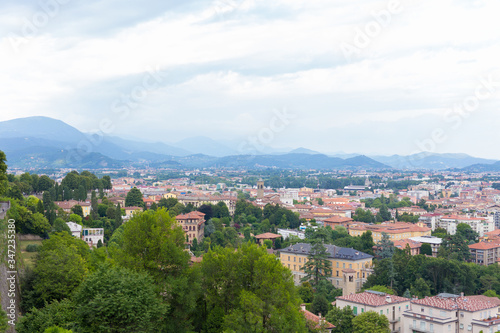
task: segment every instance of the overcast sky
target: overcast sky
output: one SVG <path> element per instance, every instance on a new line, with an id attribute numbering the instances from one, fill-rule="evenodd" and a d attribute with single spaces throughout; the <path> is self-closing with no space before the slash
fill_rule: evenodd
<path id="1" fill-rule="evenodd" d="M 175 142 L 192 136 L 206 136 L 236 146 L 249 142 L 272 147 L 303 147 L 327 153 L 340 151 L 370 154 L 409 154 L 425 150 L 436 152 L 466 153 L 479 157 L 500 158 L 500 116 L 499 112 L 500 82 L 500 38 L 498 1 L 404 0 L 385 1 L 319 0 L 160 0 L 156 1 L 4 0 L 0 5 L 0 80 L 1 120 L 39 115 L 57 118 L 83 131 L 102 131 L 110 135 L 167 142 Z"/>

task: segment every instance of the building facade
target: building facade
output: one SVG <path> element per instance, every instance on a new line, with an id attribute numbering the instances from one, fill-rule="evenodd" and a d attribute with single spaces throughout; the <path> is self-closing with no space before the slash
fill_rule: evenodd
<path id="1" fill-rule="evenodd" d="M 180 224 L 187 236 L 186 242 L 191 245 L 195 237 L 199 243 L 204 237 L 204 228 L 205 220 L 204 218 L 205 214 L 197 211 L 194 211 L 189 213 L 176 216 L 176 221 Z"/>
<path id="2" fill-rule="evenodd" d="M 478 296 L 463 296 L 443 293 L 436 296 L 411 301 L 411 308 L 403 314 L 403 332 L 411 332 L 426 333 L 430 332 L 441 333 L 457 332 L 478 333 L 492 333 L 500 330 L 500 318 L 498 315 L 500 300 L 494 297 Z"/>
<path id="3" fill-rule="evenodd" d="M 360 291 L 363 284 L 372 272 L 372 260 L 373 256 L 367 254 L 350 248 L 344 248 L 329 244 L 325 244 L 328 254 L 328 259 L 331 263 L 332 275 L 327 279 L 337 288 L 343 288 L 348 287 L 348 283 L 351 279 L 353 283 L 352 291 L 355 292 Z M 299 243 L 280 250 L 280 259 L 283 265 L 291 270 L 293 275 L 294 281 L 296 285 L 300 284 L 302 278 L 306 276 L 303 269 L 304 264 L 307 262 L 309 254 L 311 250 L 311 244 L 305 243 Z"/>
<path id="4" fill-rule="evenodd" d="M 336 298 L 335 306 L 341 309 L 349 305 L 353 310 L 353 315 L 358 315 L 365 312 L 372 311 L 385 316 L 388 318 L 390 325 L 390 329 L 392 333 L 401 332 L 403 331 L 402 322 L 403 313 L 411 308 L 410 299 L 402 297 L 391 295 L 381 292 L 368 290 L 362 293 L 346 295 Z"/>

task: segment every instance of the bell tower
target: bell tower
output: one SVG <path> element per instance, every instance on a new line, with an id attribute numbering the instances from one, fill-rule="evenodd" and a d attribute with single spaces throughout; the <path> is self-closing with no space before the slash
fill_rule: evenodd
<path id="1" fill-rule="evenodd" d="M 257 199 L 263 199 L 264 197 L 264 182 L 261 177 L 257 182 Z"/>
<path id="2" fill-rule="evenodd" d="M 342 296 L 346 296 L 348 295 L 355 294 L 356 292 L 356 283 L 355 279 L 356 271 L 352 269 L 344 269 L 346 270 L 342 270 L 343 276 L 343 281 Z"/>

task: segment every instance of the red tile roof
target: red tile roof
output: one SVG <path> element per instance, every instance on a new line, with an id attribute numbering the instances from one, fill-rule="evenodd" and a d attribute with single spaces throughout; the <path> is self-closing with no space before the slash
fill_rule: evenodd
<path id="1" fill-rule="evenodd" d="M 413 300 L 412 303 L 426 306 L 448 310 L 455 310 L 458 308 L 459 310 L 473 312 L 494 308 L 499 306 L 498 301 L 500 300 L 494 300 L 494 297 L 488 297 L 485 299 L 486 296 L 481 297 L 473 296 L 467 296 L 455 298 L 442 297 L 438 295 L 433 297 L 427 297 L 423 299 L 417 300 Z"/>
<path id="2" fill-rule="evenodd" d="M 500 244 L 493 242 L 480 242 L 475 244 L 469 245 L 470 250 L 471 249 L 482 250 L 498 248 L 500 247 Z"/>
<path id="3" fill-rule="evenodd" d="M 369 292 L 362 292 L 364 293 L 353 294 L 345 296 L 337 297 L 337 300 L 342 300 L 350 302 L 372 306 L 374 307 L 387 305 L 388 304 L 406 302 L 411 300 L 408 298 L 392 295 L 382 295 L 376 294 Z M 388 302 L 388 298 L 385 296 L 390 296 L 390 302 Z"/>
<path id="4" fill-rule="evenodd" d="M 255 238 L 258 239 L 274 239 L 282 237 L 281 235 L 272 233 L 263 233 L 265 234 L 256 235 Z"/>
<path id="5" fill-rule="evenodd" d="M 321 322 L 325 322 L 325 329 L 331 329 L 335 328 L 335 326 L 329 322 L 325 321 L 324 318 L 322 317 L 320 317 L 309 311 L 305 309 L 301 309 L 301 311 L 306 319 L 307 320 L 317 323 L 316 329 L 321 327 Z"/>

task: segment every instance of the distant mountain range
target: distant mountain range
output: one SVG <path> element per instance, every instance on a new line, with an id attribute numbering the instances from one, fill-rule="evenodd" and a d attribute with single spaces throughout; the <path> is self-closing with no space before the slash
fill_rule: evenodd
<path id="1" fill-rule="evenodd" d="M 152 167 L 179 168 L 206 168 L 213 167 L 236 168 L 277 168 L 300 169 L 368 169 L 374 170 L 387 169 L 439 169 L 477 167 L 475 168 L 500 167 L 496 161 L 476 158 L 463 154 L 420 154 L 409 156 L 369 156 L 341 153 L 325 154 L 302 147 L 284 152 L 271 148 L 272 153 L 253 155 L 242 155 L 236 150 L 221 142 L 205 137 L 193 137 L 169 144 L 158 142 L 143 142 L 111 136 L 95 137 L 80 131 L 62 121 L 46 117 L 29 117 L 0 122 L 0 150 L 6 152 L 9 166 L 20 168 L 85 168 L 89 169 L 102 168 L 117 168 L 144 165 Z"/>

